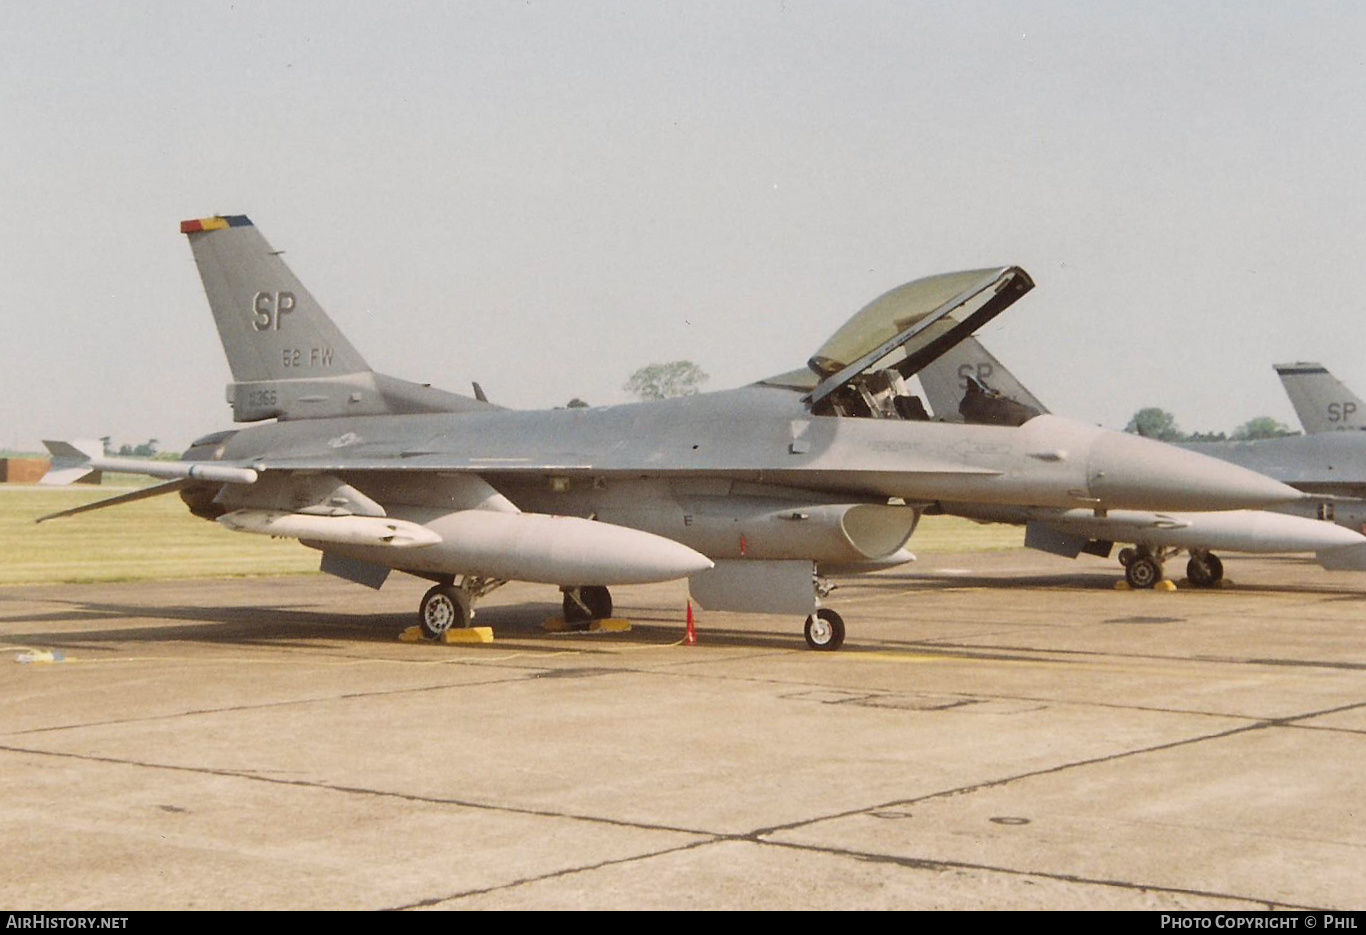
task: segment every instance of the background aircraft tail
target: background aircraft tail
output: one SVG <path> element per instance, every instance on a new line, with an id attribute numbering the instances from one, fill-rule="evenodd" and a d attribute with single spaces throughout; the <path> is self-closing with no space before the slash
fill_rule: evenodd
<path id="1" fill-rule="evenodd" d="M 919 371 L 917 375 L 936 420 L 959 422 L 969 421 L 1019 424 L 1036 415 L 1047 413 L 1048 409 L 1005 368 L 975 337 L 969 336 Z"/>
<path id="2" fill-rule="evenodd" d="M 1274 365 L 1305 432 L 1311 434 L 1342 430 L 1366 430 L 1366 404 L 1319 363 L 1300 362 Z"/>
<path id="3" fill-rule="evenodd" d="M 361 415 L 460 411 L 491 406 L 487 403 L 375 373 L 247 217 L 238 215 L 183 221 L 180 231 L 187 235 L 234 380 L 228 391 L 236 422 L 248 422 L 271 418 L 292 419 Z"/>

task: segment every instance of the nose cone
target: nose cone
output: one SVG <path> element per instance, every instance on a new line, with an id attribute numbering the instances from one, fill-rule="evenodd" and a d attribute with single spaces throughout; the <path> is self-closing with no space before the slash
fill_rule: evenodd
<path id="1" fill-rule="evenodd" d="M 1088 464 L 1088 486 L 1091 496 L 1099 500 L 1104 508 L 1168 511 L 1214 511 L 1236 509 L 1257 509 L 1302 499 L 1300 492 L 1280 482 L 1229 463 L 1127 433 L 1107 432 L 1095 439 Z"/>

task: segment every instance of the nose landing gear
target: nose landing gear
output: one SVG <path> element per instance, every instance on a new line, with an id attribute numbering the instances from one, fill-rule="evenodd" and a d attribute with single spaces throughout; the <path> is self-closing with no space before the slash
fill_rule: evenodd
<path id="1" fill-rule="evenodd" d="M 820 608 L 806 619 L 804 630 L 805 641 L 811 649 L 822 651 L 835 651 L 842 645 L 845 637 L 845 626 L 841 615 L 828 608 Z"/>

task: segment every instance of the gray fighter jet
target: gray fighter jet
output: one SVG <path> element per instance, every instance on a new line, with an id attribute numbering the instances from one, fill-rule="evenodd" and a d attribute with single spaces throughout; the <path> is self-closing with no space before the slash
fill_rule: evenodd
<path id="1" fill-rule="evenodd" d="M 1313 434 L 1327 432 L 1366 429 L 1366 404 L 1319 363 L 1300 362 L 1273 365 L 1306 433 Z"/>
<path id="2" fill-rule="evenodd" d="M 1264 511 L 1188 512 L 1062 509 L 1027 504 L 1011 505 L 943 502 L 937 509 L 983 522 L 1000 522 L 1026 526 L 1025 546 L 1075 559 L 1082 552 L 1108 558 L 1116 542 L 1133 543 L 1118 554 L 1128 582 L 1134 588 L 1153 588 L 1163 577 L 1163 562 L 1183 549 L 1188 552 L 1187 579 L 1197 587 L 1213 586 L 1223 578 L 1223 562 L 1212 550 L 1252 553 L 1315 552 L 1326 568 L 1361 568 L 1358 549 L 1366 546 L 1366 535 L 1313 517 Z M 936 418 L 958 422 L 1020 423 L 1048 410 L 976 338 L 968 337 L 921 370 L 918 376 Z"/>
<path id="3" fill-rule="evenodd" d="M 53 442 L 52 483 L 100 470 L 136 470 L 169 482 L 87 508 L 174 490 L 195 514 L 239 531 L 293 537 L 322 552 L 323 571 L 376 588 L 395 569 L 436 582 L 420 603 L 419 622 L 431 636 L 470 622 L 474 601 L 509 578 L 558 585 L 568 620 L 611 615 L 610 585 L 688 576 L 692 595 L 705 609 L 789 613 L 806 619 L 806 641 L 815 649 L 836 649 L 845 637 L 842 619 L 820 603 L 824 573 L 900 563 L 924 505 L 944 500 L 1092 510 L 1236 509 L 1294 500 L 1297 492 L 1255 473 L 1151 441 L 1042 414 L 1020 425 L 949 425 L 930 422 L 905 380 L 1030 290 L 1033 281 L 1017 266 L 931 276 L 893 289 L 853 316 L 802 368 L 739 389 L 654 402 L 584 409 L 516 411 L 373 372 L 246 216 L 227 216 L 183 222 L 233 374 L 228 396 L 236 422 L 263 423 L 198 439 L 179 464 L 109 459 L 88 446 Z"/>
<path id="4" fill-rule="evenodd" d="M 1300 502 L 1276 507 L 1276 511 L 1330 520 L 1346 528 L 1366 533 L 1366 434 L 1356 430 L 1364 427 L 1362 401 L 1317 363 L 1275 365 L 1308 435 L 1244 441 L 1184 443 L 1180 447 L 1254 469 L 1305 492 L 1308 496 Z M 1366 570 L 1366 547 L 1328 552 L 1320 560 L 1327 567 L 1344 570 Z"/>

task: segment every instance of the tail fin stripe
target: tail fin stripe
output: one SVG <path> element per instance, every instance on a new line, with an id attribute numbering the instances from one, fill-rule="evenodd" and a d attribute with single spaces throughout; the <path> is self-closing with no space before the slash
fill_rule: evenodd
<path id="1" fill-rule="evenodd" d="M 254 226 L 248 217 L 244 215 L 236 216 L 217 216 L 209 218 L 181 221 L 180 232 L 186 234 L 216 230 L 232 227 L 239 227 Z"/>

